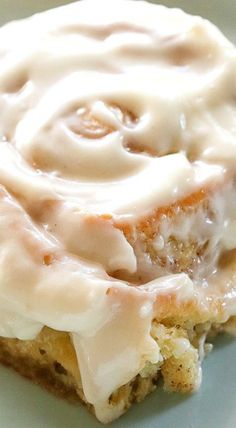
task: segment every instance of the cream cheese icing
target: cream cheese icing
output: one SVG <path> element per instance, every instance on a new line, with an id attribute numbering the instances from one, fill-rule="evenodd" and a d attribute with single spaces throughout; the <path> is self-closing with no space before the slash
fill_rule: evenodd
<path id="1" fill-rule="evenodd" d="M 0 201 L 0 336 L 28 339 L 34 338 L 44 325 L 71 333 L 78 358 L 86 400 L 94 405 L 97 417 L 108 422 L 110 409 L 107 400 L 113 391 L 133 378 L 143 367 L 146 361 L 158 362 L 161 358 L 158 346 L 150 335 L 151 323 L 159 296 L 171 294 L 182 301 L 202 298 L 204 291 L 185 274 L 162 277 L 137 287 L 108 275 L 117 270 L 136 273 L 137 261 L 133 248 L 117 225 L 126 222 L 132 225 L 156 209 L 173 203 L 204 187 L 220 185 L 227 179 L 232 182 L 235 170 L 236 146 L 235 94 L 236 52 L 232 44 L 210 23 L 198 17 L 192 17 L 179 10 L 126 0 L 85 0 L 9 24 L 0 29 L 0 182 L 2 186 Z M 222 247 L 234 250 L 236 242 L 232 235 L 235 230 L 236 214 L 232 210 L 225 219 Z M 232 294 L 230 314 L 235 313 L 235 298 Z M 160 236 L 155 242 L 159 247 L 162 242 Z"/>

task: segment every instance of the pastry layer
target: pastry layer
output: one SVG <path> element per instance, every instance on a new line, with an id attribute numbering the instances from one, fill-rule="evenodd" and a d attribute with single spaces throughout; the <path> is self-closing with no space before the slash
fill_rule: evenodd
<path id="1" fill-rule="evenodd" d="M 155 365 L 148 364 L 135 378 L 112 393 L 109 400 L 111 419 L 115 419 L 117 415 L 125 412 L 135 402 L 141 401 L 160 384 L 158 380 L 163 379 L 164 387 L 167 391 L 192 392 L 198 388 L 201 378 L 201 362 L 204 357 L 212 348 L 211 343 L 205 343 L 206 338 L 214 336 L 219 332 L 235 329 L 235 319 L 231 319 L 227 324 L 212 324 L 208 323 L 196 325 L 191 329 L 184 328 L 179 325 L 173 327 L 153 322 L 152 333 L 160 348 L 163 359 L 159 364 Z M 19 373 L 62 398 L 66 398 L 70 403 L 83 402 L 94 414 L 94 408 L 87 401 L 83 391 L 78 364 L 72 343 L 68 334 L 44 328 L 35 340 L 28 341 L 0 338 L 0 362 L 15 369 Z"/>
<path id="2" fill-rule="evenodd" d="M 73 345 L 73 362 L 68 369 L 72 377 L 79 375 L 72 365 L 79 361 L 80 373 L 75 385 L 82 385 L 84 396 L 101 421 L 106 422 L 122 414 L 124 407 L 119 397 L 115 410 L 109 401 L 131 384 L 133 380 L 151 368 L 161 366 L 167 388 L 192 390 L 199 381 L 198 351 L 188 340 L 196 325 L 223 323 L 236 314 L 236 239 L 235 168 L 236 156 L 235 95 L 236 51 L 232 44 L 210 23 L 198 17 L 192 17 L 179 10 L 126 0 L 86 0 L 40 14 L 23 21 L 8 24 L 0 29 L 0 333 L 3 342 L 16 339 L 19 347 L 28 346 L 42 332 L 57 331 L 53 339 L 65 337 L 62 349 Z M 171 353 L 182 352 L 184 348 L 192 362 L 185 371 L 177 369 Z M 171 344 L 172 334 L 179 345 L 178 352 Z M 58 351 L 56 342 L 50 355 Z M 162 335 L 170 337 L 168 345 Z"/>

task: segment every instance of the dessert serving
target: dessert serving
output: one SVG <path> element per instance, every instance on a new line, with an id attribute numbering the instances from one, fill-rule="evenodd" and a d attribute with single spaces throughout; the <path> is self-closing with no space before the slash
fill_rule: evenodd
<path id="1" fill-rule="evenodd" d="M 118 418 L 136 401 L 140 401 L 157 386 L 162 377 L 165 390 L 187 392 L 196 391 L 201 382 L 201 361 L 211 348 L 211 337 L 222 331 L 234 332 L 236 309 L 236 50 L 214 25 L 201 18 L 188 15 L 178 9 L 170 9 L 144 2 L 127 0 L 84 0 L 5 25 L 0 30 L 0 331 L 0 361 L 63 397 L 73 401 L 82 400 L 101 422 L 106 423 Z"/>

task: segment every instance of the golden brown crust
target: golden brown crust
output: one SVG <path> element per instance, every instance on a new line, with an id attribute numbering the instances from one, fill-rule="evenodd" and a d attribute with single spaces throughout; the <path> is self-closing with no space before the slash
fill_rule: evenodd
<path id="1" fill-rule="evenodd" d="M 207 307 L 205 311 L 194 298 L 189 300 L 179 302 L 175 294 L 168 293 L 158 296 L 155 309 L 156 318 L 153 322 L 152 331 L 152 336 L 159 346 L 161 359 L 158 364 L 147 363 L 142 372 L 129 382 L 116 390 L 109 398 L 109 405 L 111 409 L 118 407 L 124 412 L 135 402 L 143 400 L 145 396 L 156 388 L 158 379 L 161 375 L 164 381 L 164 388 L 169 391 L 190 392 L 198 387 L 200 374 L 199 353 L 198 349 L 201 336 L 209 333 L 210 330 L 219 331 L 225 329 L 219 324 L 216 328 L 215 323 L 223 319 L 220 313 L 221 304 L 215 300 L 211 303 L 219 306 L 214 310 Z M 25 341 L 13 339 L 0 338 L 0 362 L 13 368 L 24 376 L 41 385 L 58 396 L 65 398 L 72 402 L 82 401 L 94 414 L 93 406 L 86 401 L 83 390 L 77 358 L 68 333 L 60 332 L 45 327 L 34 341 Z M 187 271 L 200 249 L 195 245 L 188 246 L 187 244 L 181 248 L 176 248 L 173 271 Z M 143 234 L 146 245 L 145 249 L 151 256 L 153 263 L 160 264 L 161 256 L 152 254 L 152 241 L 155 237 L 159 227 L 157 218 L 142 224 L 142 230 L 135 230 Z M 182 202 L 184 215 L 199 209 L 208 210 L 208 192 L 201 191 Z M 170 217 L 174 221 L 181 211 L 178 205 L 174 205 L 158 214 L 159 221 L 162 215 Z M 167 242 L 172 255 L 176 243 L 172 237 Z M 50 263 L 50 257 L 45 258 L 45 264 Z"/>
<path id="2" fill-rule="evenodd" d="M 89 411 L 94 413 L 94 409 L 92 405 L 88 403 L 84 395 L 80 379 L 80 375 L 78 365 L 74 366 L 74 350 L 70 340 L 69 334 L 44 328 L 35 340 L 29 341 L 24 341 L 16 339 L 0 338 L 0 363 L 12 368 L 20 374 L 54 394 L 58 397 L 63 398 L 74 404 L 79 402 L 85 404 Z M 109 399 L 109 404 L 115 407 L 122 401 L 125 412 L 133 402 L 142 400 L 149 393 L 155 389 L 158 377 L 158 373 L 154 372 L 148 378 L 144 378 L 139 375 L 135 377 L 132 381 L 118 389 Z M 73 374 L 64 367 L 68 367 L 74 371 Z M 56 356 L 60 361 L 54 359 Z"/>
<path id="3" fill-rule="evenodd" d="M 186 273 L 192 278 L 198 275 L 199 267 L 205 265 L 206 271 L 203 275 L 209 275 L 207 269 L 211 269 L 210 264 L 211 260 L 214 260 L 214 254 L 211 254 L 211 242 L 215 240 L 214 232 L 205 239 L 192 232 L 196 229 L 196 224 L 199 230 L 206 228 L 206 220 L 210 220 L 213 224 L 217 224 L 218 220 L 216 217 L 215 206 L 215 200 L 222 192 L 222 185 L 217 188 L 203 188 L 196 192 L 168 206 L 165 206 L 153 211 L 152 213 L 133 225 L 125 223 L 119 223 L 114 225 L 121 230 L 132 247 L 136 256 L 137 262 L 137 272 L 133 275 L 127 277 L 125 272 L 112 272 L 112 275 L 120 279 L 124 279 L 130 282 L 141 284 L 162 276 L 182 272 Z M 180 234 L 180 224 L 183 229 L 186 223 L 186 231 L 190 220 L 192 223 L 192 228 L 191 233 L 185 232 L 181 238 Z M 161 236 L 163 240 L 163 247 L 159 248 L 156 245 L 156 238 Z M 149 267 L 144 268 L 143 263 L 144 259 L 149 260 Z"/>
<path id="4" fill-rule="evenodd" d="M 152 334 L 160 349 L 162 360 L 157 365 L 148 363 L 140 373 L 128 383 L 122 386 L 111 395 L 109 399 L 110 407 L 122 406 L 124 412 L 135 402 L 140 402 L 151 392 L 156 388 L 160 375 L 162 376 L 164 383 L 164 388 L 169 391 L 190 392 L 198 387 L 199 377 L 199 345 L 201 337 L 213 332 L 214 335 L 232 325 L 236 321 L 230 320 L 225 326 L 204 324 L 196 326 L 190 331 L 179 326 L 169 326 L 153 321 Z M 30 341 L 2 338 L 0 340 L 0 362 L 15 369 L 16 371 L 60 397 L 64 398 L 73 403 L 82 402 L 94 413 L 93 406 L 86 401 L 81 384 L 79 369 L 69 334 L 52 330 L 45 327 L 35 340 Z"/>
<path id="5" fill-rule="evenodd" d="M 3 365 L 14 368 L 18 373 L 25 377 L 42 386 L 50 392 L 54 393 L 57 397 L 65 398 L 71 402 L 78 402 L 78 395 L 75 386 L 71 383 L 67 384 L 61 380 L 59 378 L 54 371 L 52 366 L 41 365 L 35 362 L 35 360 L 31 357 L 18 357 L 12 353 L 10 351 L 2 339 L 0 342 L 0 361 Z"/>

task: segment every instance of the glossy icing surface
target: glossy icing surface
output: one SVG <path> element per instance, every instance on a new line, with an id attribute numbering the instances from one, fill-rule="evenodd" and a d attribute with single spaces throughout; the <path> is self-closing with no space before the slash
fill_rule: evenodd
<path id="1" fill-rule="evenodd" d="M 132 226 L 158 208 L 172 204 L 202 188 L 221 185 L 226 180 L 233 183 L 236 155 L 235 83 L 236 59 L 235 49 L 214 26 L 200 18 L 187 15 L 182 12 L 140 2 L 103 0 L 99 1 L 87 0 L 37 15 L 29 19 L 8 24 L 0 30 L 0 182 L 2 186 L 0 198 L 0 305 L 1 309 L 0 334 L 8 337 L 33 338 L 44 325 L 71 333 L 78 357 L 85 394 L 88 401 L 94 404 L 98 417 L 103 418 L 106 406 L 109 420 L 108 397 L 114 390 L 134 377 L 143 367 L 146 361 L 157 362 L 160 357 L 158 346 L 150 335 L 151 322 L 158 306 L 154 303 L 163 295 L 174 295 L 177 300 L 202 299 L 203 290 L 184 273 L 159 278 L 138 287 L 108 275 L 120 269 L 133 275 L 137 269 L 136 256 L 119 225 L 126 223 Z M 233 205 L 224 212 L 225 218 L 222 248 L 234 249 L 236 244 L 234 237 L 236 211 Z M 234 309 L 235 295 L 231 295 Z M 111 341 L 116 331 L 116 341 Z"/>

